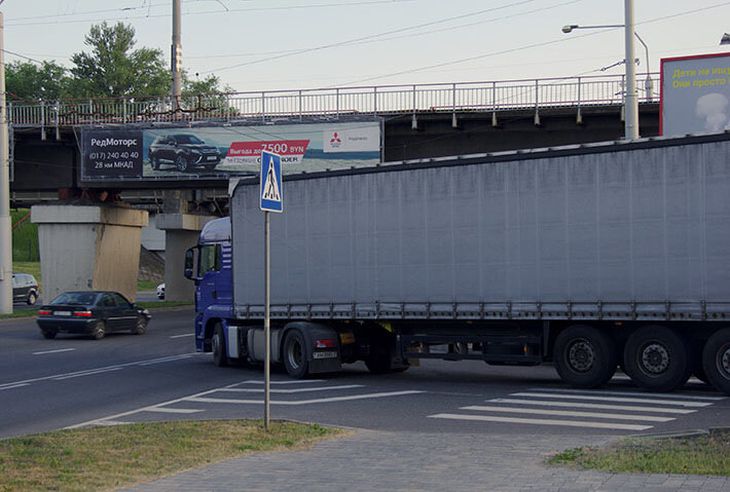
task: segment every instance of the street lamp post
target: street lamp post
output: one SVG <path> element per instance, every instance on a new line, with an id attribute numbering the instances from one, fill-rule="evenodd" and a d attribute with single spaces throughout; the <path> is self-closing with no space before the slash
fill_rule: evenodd
<path id="1" fill-rule="evenodd" d="M 625 72 L 626 84 L 625 107 L 625 140 L 634 140 L 639 139 L 638 97 L 637 99 L 636 70 L 634 62 L 634 37 L 636 36 L 643 45 L 646 51 L 647 63 L 647 73 L 648 71 L 648 48 L 635 31 L 633 0 L 624 0 L 625 6 L 625 23 L 618 25 L 598 25 L 590 26 L 566 25 L 561 29 L 566 34 L 571 32 L 575 29 L 590 29 L 613 28 L 623 27 L 625 31 Z M 647 91 L 654 89 L 649 74 L 646 84 Z"/>

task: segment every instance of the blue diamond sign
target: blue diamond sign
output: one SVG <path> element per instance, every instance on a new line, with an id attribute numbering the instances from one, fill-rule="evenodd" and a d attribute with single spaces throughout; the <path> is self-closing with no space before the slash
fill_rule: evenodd
<path id="1" fill-rule="evenodd" d="M 283 212 L 283 194 L 282 179 L 281 156 L 264 150 L 261 155 L 260 188 L 260 210 L 279 213 Z"/>

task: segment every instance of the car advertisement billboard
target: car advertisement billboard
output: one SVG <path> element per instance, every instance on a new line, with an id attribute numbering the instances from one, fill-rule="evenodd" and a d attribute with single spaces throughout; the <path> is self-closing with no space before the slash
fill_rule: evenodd
<path id="1" fill-rule="evenodd" d="M 103 181 L 144 181 L 202 179 L 227 179 L 233 176 L 257 176 L 260 169 L 261 151 L 267 151 L 280 155 L 284 174 L 332 170 L 375 165 L 381 161 L 381 122 L 377 120 L 361 121 L 244 126 L 219 126 L 147 128 L 83 128 L 81 138 L 82 165 L 81 180 L 86 182 Z"/>
<path id="2" fill-rule="evenodd" d="M 660 134 L 668 136 L 714 132 L 720 132 L 730 129 L 730 53 L 725 53 L 661 59 L 661 101 Z"/>

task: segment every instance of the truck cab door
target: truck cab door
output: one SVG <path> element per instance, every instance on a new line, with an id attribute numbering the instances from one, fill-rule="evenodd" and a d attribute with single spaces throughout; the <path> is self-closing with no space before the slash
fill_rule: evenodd
<path id="1" fill-rule="evenodd" d="M 216 281 L 221 268 L 220 246 L 216 244 L 199 246 L 198 276 L 198 284 L 196 300 L 199 312 L 211 305 L 218 303 L 219 295 Z"/>

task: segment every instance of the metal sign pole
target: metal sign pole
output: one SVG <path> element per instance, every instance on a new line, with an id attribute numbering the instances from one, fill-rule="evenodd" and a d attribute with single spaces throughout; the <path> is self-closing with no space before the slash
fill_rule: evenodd
<path id="1" fill-rule="evenodd" d="M 264 405 L 264 429 L 269 432 L 270 422 L 270 370 L 271 360 L 270 297 L 270 269 L 271 265 L 270 234 L 270 212 L 283 213 L 283 202 L 281 164 L 281 156 L 262 150 L 261 157 L 260 184 L 260 208 L 264 213 L 264 277 L 264 317 L 265 357 L 264 370 L 265 374 Z"/>
<path id="2" fill-rule="evenodd" d="M 265 347 L 265 364 L 264 366 L 265 380 L 264 426 L 266 431 L 269 431 L 270 423 L 270 356 L 271 352 L 270 345 L 270 253 L 270 212 L 264 211 L 264 222 L 265 250 L 264 254 L 265 272 L 265 301 L 264 325 Z"/>

